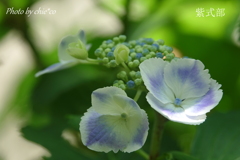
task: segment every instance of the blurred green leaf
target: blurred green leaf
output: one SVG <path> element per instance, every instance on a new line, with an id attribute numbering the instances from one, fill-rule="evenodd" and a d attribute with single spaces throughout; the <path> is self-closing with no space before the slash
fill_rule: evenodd
<path id="1" fill-rule="evenodd" d="M 176 151 L 172 151 L 172 152 L 167 153 L 160 157 L 158 160 L 199 160 L 193 157 L 191 157 L 191 156 L 181 152 Z"/>
<path id="2" fill-rule="evenodd" d="M 0 124 L 1 126 L 1 122 L 5 122 L 2 120 L 5 119 L 11 111 L 16 111 L 19 115 L 24 116 L 29 115 L 30 111 L 31 113 L 30 108 L 29 99 L 31 96 L 32 91 L 36 83 L 36 79 L 34 78 L 35 70 L 34 70 L 32 71 L 31 71 L 24 76 L 20 78 L 19 86 L 18 86 L 13 98 L 7 107 L 6 106 L 2 112 L 1 110 L 0 117 Z"/>
<path id="3" fill-rule="evenodd" d="M 51 154 L 51 157 L 47 158 L 45 156 L 45 159 L 50 160 L 58 160 L 62 159 L 67 160 L 83 160 L 98 159 L 95 157 L 94 159 L 94 156 L 90 158 L 85 155 L 84 154 L 84 153 L 70 145 L 70 144 L 61 137 L 62 131 L 66 126 L 65 122 L 59 121 L 57 123 L 49 125 L 49 126 L 42 128 L 37 128 L 29 126 L 22 128 L 23 137 L 24 137 L 29 140 L 39 144 L 46 148 Z"/>
<path id="4" fill-rule="evenodd" d="M 81 116 L 73 115 L 69 115 L 68 117 L 67 115 L 68 123 L 69 127 L 70 127 L 75 130 L 78 131 L 79 131 L 79 125 Z"/>
<path id="5" fill-rule="evenodd" d="M 39 81 L 36 86 L 32 95 L 32 104 L 34 112 L 43 113 L 50 113 L 54 115 L 59 115 L 63 116 L 69 114 L 81 114 L 87 110 L 85 109 L 91 106 L 91 94 L 93 90 L 106 86 L 112 85 L 113 81 L 113 76 L 111 73 L 109 76 L 110 69 L 107 73 L 105 68 L 97 66 L 88 66 L 80 65 L 75 67 L 49 74 L 44 75 L 38 78 Z"/>
<path id="6" fill-rule="evenodd" d="M 238 112 L 233 112 L 225 114 L 220 114 L 220 113 L 212 115 L 207 118 L 206 122 L 199 126 L 194 142 L 192 148 L 192 155 L 202 160 L 237 160 L 237 158 L 240 158 L 240 146 L 239 148 L 240 140 L 240 129 L 239 125 L 240 119 L 240 111 L 236 111 Z"/>

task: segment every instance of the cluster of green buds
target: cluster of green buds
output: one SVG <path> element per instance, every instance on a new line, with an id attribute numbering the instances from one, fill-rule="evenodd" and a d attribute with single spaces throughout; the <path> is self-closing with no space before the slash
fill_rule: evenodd
<path id="1" fill-rule="evenodd" d="M 121 65 L 125 68 L 116 75 L 118 79 L 114 81 L 113 85 L 120 88 L 124 90 L 127 89 L 135 89 L 143 86 L 140 72 L 139 67 L 140 63 L 150 58 L 155 58 L 153 57 L 161 58 L 167 61 L 170 61 L 176 57 L 172 52 L 174 48 L 164 45 L 164 40 L 160 39 L 155 41 L 151 38 L 142 38 L 137 40 L 133 40 L 128 42 L 126 40 L 126 35 L 121 35 L 105 41 L 100 45 L 100 47 L 95 50 L 95 54 L 100 63 L 105 66 L 111 68 L 117 67 Z"/>

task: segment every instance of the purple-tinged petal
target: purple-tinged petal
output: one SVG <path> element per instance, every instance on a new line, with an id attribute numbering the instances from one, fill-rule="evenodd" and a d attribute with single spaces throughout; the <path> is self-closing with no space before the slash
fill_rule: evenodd
<path id="1" fill-rule="evenodd" d="M 223 93 L 221 89 L 218 89 L 222 86 L 215 81 L 216 80 L 211 79 L 210 88 L 208 92 L 203 96 L 201 98 L 197 98 L 190 100 L 191 102 L 186 101 L 185 103 L 183 100 L 182 106 L 185 110 L 185 112 L 187 115 L 194 116 L 205 114 L 215 107 L 218 104 L 222 97 Z M 194 103 L 192 106 L 191 103 Z"/>
<path id="2" fill-rule="evenodd" d="M 139 107 L 135 101 L 127 97 L 124 91 L 116 87 L 106 87 L 108 88 L 98 89 L 93 93 L 92 97 L 94 104 L 84 115 L 80 123 L 80 128 L 81 136 L 83 144 L 87 146 L 90 149 L 97 151 L 109 152 L 110 151 L 117 152 L 120 150 L 124 152 L 132 152 L 137 150 L 142 147 L 146 140 L 148 132 L 148 121 L 146 112 Z M 95 102 L 100 101 L 99 104 Z M 109 92 L 111 94 L 105 94 Z M 97 101 L 93 100 L 97 98 Z"/>
<path id="3" fill-rule="evenodd" d="M 122 112 L 122 108 L 115 102 L 114 97 L 118 95 L 121 95 L 127 98 L 128 98 L 126 94 L 122 89 L 115 87 L 104 87 L 106 88 L 102 88 L 95 90 L 92 94 L 92 104 L 96 109 L 99 112 L 105 114 L 103 113 L 113 114 L 111 115 L 118 114 L 120 113 L 118 112 Z"/>
<path id="4" fill-rule="evenodd" d="M 210 83 L 210 75 L 208 74 L 208 70 L 204 70 L 204 66 L 202 62 L 198 60 L 190 59 L 178 59 L 180 60 L 175 60 L 171 61 L 169 65 L 167 65 L 164 69 L 164 79 L 166 83 L 169 87 L 174 92 L 175 96 L 175 98 L 178 98 L 183 100 L 189 98 L 193 98 L 200 97 L 206 94 L 209 89 Z"/>
<path id="5" fill-rule="evenodd" d="M 147 100 L 151 107 L 168 119 L 172 121 L 178 122 L 181 123 L 193 125 L 197 125 L 205 121 L 206 117 L 206 115 L 193 116 L 189 116 L 185 114 L 184 109 L 180 107 L 176 107 L 175 105 L 170 103 L 168 104 L 164 104 L 156 98 L 149 92 L 147 95 Z"/>
<path id="6" fill-rule="evenodd" d="M 174 97 L 173 93 L 169 87 L 166 84 L 164 80 L 164 75 L 167 73 L 164 73 L 164 69 L 168 64 L 169 63 L 159 58 L 152 58 L 147 60 L 146 60 L 140 64 L 140 69 L 143 81 L 148 90 L 158 99 L 163 103 L 168 103 L 173 102 L 175 98 Z"/>
<path id="7" fill-rule="evenodd" d="M 62 63 L 58 63 L 54 64 L 43 70 L 36 73 L 35 76 L 36 77 L 38 77 L 44 74 L 54 72 L 68 68 L 73 66 L 79 63 L 78 61 L 69 61 Z"/>
<path id="8" fill-rule="evenodd" d="M 78 34 L 80 40 L 86 45 L 86 41 L 85 32 L 82 30 L 80 30 Z"/>

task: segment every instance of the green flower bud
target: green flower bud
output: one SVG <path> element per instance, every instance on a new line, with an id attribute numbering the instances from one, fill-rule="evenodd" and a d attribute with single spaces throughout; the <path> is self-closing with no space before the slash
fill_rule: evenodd
<path id="1" fill-rule="evenodd" d="M 125 83 L 121 80 L 118 80 L 118 84 L 121 85 L 119 84 L 123 84 Z"/>
<path id="2" fill-rule="evenodd" d="M 155 46 L 151 46 L 150 50 L 154 52 L 158 50 L 157 49 Z"/>
<path id="3" fill-rule="evenodd" d="M 137 49 L 136 47 L 136 52 L 139 53 L 140 53 L 144 50 L 140 47 L 138 47 Z"/>
<path id="4" fill-rule="evenodd" d="M 102 54 L 103 49 L 101 48 L 99 48 L 94 51 L 96 52 L 94 52 L 97 57 L 100 56 L 101 52 Z"/>
<path id="5" fill-rule="evenodd" d="M 104 49 L 108 48 L 107 47 L 107 43 L 106 45 L 105 43 L 100 46 Z"/>
<path id="6" fill-rule="evenodd" d="M 115 43 L 119 43 L 120 40 L 119 37 L 114 37 L 113 40 Z"/>
<path id="7" fill-rule="evenodd" d="M 141 57 L 140 60 L 140 62 L 142 62 L 146 60 L 148 58 L 144 57 Z"/>
<path id="8" fill-rule="evenodd" d="M 106 55 L 106 53 L 102 52 L 99 56 L 99 57 L 104 58 Z"/>
<path id="9" fill-rule="evenodd" d="M 108 63 L 109 61 L 110 60 L 106 57 L 103 58 L 103 63 Z"/>
<path id="10" fill-rule="evenodd" d="M 106 46 L 109 48 L 111 48 L 115 46 L 113 45 L 115 44 L 111 43 Z"/>
<path id="11" fill-rule="evenodd" d="M 140 63 L 139 60 L 134 60 L 133 63 L 133 67 L 138 67 Z"/>
<path id="12" fill-rule="evenodd" d="M 135 75 L 136 78 L 141 78 L 141 74 L 140 71 L 137 71 Z"/>
<path id="13" fill-rule="evenodd" d="M 140 78 L 135 79 L 134 81 L 137 86 L 140 85 L 141 85 L 142 81 L 142 79 Z"/>
<path id="14" fill-rule="evenodd" d="M 127 73 L 124 71 L 122 71 L 117 74 L 117 78 L 127 81 Z"/>
<path id="15" fill-rule="evenodd" d="M 130 52 L 129 48 L 122 44 L 118 44 L 120 45 L 117 45 L 116 49 L 114 50 L 114 54 L 116 61 L 117 64 L 121 64 L 123 62 L 127 62 L 128 60 L 129 52 Z"/>
<path id="16" fill-rule="evenodd" d="M 134 71 L 132 71 L 129 73 L 130 75 L 134 80 L 136 72 Z"/>
<path id="17" fill-rule="evenodd" d="M 165 46 L 160 46 L 159 49 L 162 53 L 163 52 L 166 50 Z"/>
<path id="18" fill-rule="evenodd" d="M 118 82 L 115 82 L 114 81 L 113 86 L 118 87 L 119 87 L 119 86 Z"/>
<path id="19" fill-rule="evenodd" d="M 124 90 L 126 90 L 126 85 L 122 84 L 120 84 L 119 87 L 120 88 Z"/>
<path id="20" fill-rule="evenodd" d="M 166 60 L 170 61 L 175 58 L 175 57 L 174 53 L 170 53 L 166 55 Z"/>
<path id="21" fill-rule="evenodd" d="M 163 52 L 165 56 L 166 55 L 169 53 L 166 51 Z"/>
<path id="22" fill-rule="evenodd" d="M 109 48 L 107 48 L 103 51 L 106 53 L 110 52 L 112 50 Z"/>
<path id="23" fill-rule="evenodd" d="M 136 41 L 130 41 L 130 43 L 129 41 L 130 45 L 135 46 L 136 45 Z"/>
<path id="24" fill-rule="evenodd" d="M 88 53 L 86 48 L 82 41 L 79 40 L 78 42 L 74 42 L 69 44 L 67 50 L 68 54 L 75 58 L 80 59 L 87 59 L 88 57 Z"/>
<path id="25" fill-rule="evenodd" d="M 119 38 L 121 42 L 124 42 L 126 40 L 126 36 L 124 35 L 120 35 Z"/>
<path id="26" fill-rule="evenodd" d="M 128 62 L 132 61 L 132 57 L 129 56 L 128 58 Z"/>
<path id="27" fill-rule="evenodd" d="M 151 55 L 149 54 L 147 55 L 146 56 L 147 59 L 151 58 Z"/>
<path id="28" fill-rule="evenodd" d="M 157 41 L 159 45 L 164 45 L 164 40 L 160 39 Z"/>
<path id="29" fill-rule="evenodd" d="M 133 62 L 129 62 L 128 65 L 130 68 L 133 68 Z"/>
<path id="30" fill-rule="evenodd" d="M 112 60 L 109 62 L 111 68 L 112 67 L 116 67 L 117 65 L 116 61 L 114 60 Z"/>
<path id="31" fill-rule="evenodd" d="M 150 52 L 151 57 L 153 57 L 157 54 L 155 52 Z"/>
<path id="32" fill-rule="evenodd" d="M 134 52 L 129 55 L 133 58 L 137 57 L 136 56 L 136 53 Z"/>

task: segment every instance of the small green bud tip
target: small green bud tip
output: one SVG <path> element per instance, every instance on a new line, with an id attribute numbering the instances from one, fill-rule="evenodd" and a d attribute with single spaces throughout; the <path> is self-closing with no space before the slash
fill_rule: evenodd
<path id="1" fill-rule="evenodd" d="M 130 68 L 133 68 L 133 62 L 129 62 L 128 65 Z"/>
<path id="2" fill-rule="evenodd" d="M 118 87 L 122 89 L 122 90 L 126 90 L 126 85 L 122 84 L 121 83 Z"/>
<path id="3" fill-rule="evenodd" d="M 120 35 L 119 38 L 120 41 L 123 42 L 126 40 L 126 36 L 124 35 Z"/>
<path id="4" fill-rule="evenodd" d="M 141 57 L 140 60 L 140 62 L 142 62 L 146 60 L 148 58 L 144 57 Z"/>
<path id="5" fill-rule="evenodd" d="M 174 53 L 170 53 L 166 55 L 166 60 L 170 61 L 175 58 L 175 57 Z"/>
<path id="6" fill-rule="evenodd" d="M 106 57 L 103 58 L 103 63 L 108 63 L 109 61 L 110 60 Z"/>
<path id="7" fill-rule="evenodd" d="M 73 57 L 79 59 L 87 59 L 88 57 L 88 53 L 85 46 L 82 41 L 79 40 L 78 42 L 73 42 L 69 44 L 67 49 L 67 53 Z"/>
<path id="8" fill-rule="evenodd" d="M 137 78 L 141 78 L 141 74 L 140 71 L 137 71 L 135 74 L 136 79 Z"/>
<path id="9" fill-rule="evenodd" d="M 116 67 L 117 65 L 116 61 L 115 60 L 111 60 L 108 64 L 111 66 L 109 67 Z"/>
<path id="10" fill-rule="evenodd" d="M 122 71 L 117 74 L 117 78 L 125 80 L 127 79 L 127 73 L 124 71 Z"/>
<path id="11" fill-rule="evenodd" d="M 134 81 L 137 86 L 141 85 L 142 81 L 142 79 L 138 78 L 134 80 Z"/>
<path id="12" fill-rule="evenodd" d="M 136 56 L 136 53 L 134 52 L 129 55 L 133 58 L 137 57 Z"/>
<path id="13" fill-rule="evenodd" d="M 117 45 L 117 46 L 114 51 L 114 54 L 116 61 L 117 64 L 121 64 L 121 63 L 129 61 L 128 60 L 129 52 L 130 52 L 129 48 L 122 44 L 121 44 Z"/>
<path id="14" fill-rule="evenodd" d="M 132 71 L 129 73 L 132 78 L 135 78 L 136 72 L 134 71 Z"/>
<path id="15" fill-rule="evenodd" d="M 124 84 L 124 83 L 121 79 L 120 81 L 119 79 L 118 84 Z"/>
<path id="16" fill-rule="evenodd" d="M 113 40 L 116 44 L 117 43 L 120 41 L 119 37 L 114 37 Z"/>
<path id="17" fill-rule="evenodd" d="M 138 67 L 140 63 L 139 60 L 134 60 L 133 63 L 133 67 Z"/>
<path id="18" fill-rule="evenodd" d="M 160 39 L 157 41 L 159 45 L 164 45 L 164 40 Z"/>

